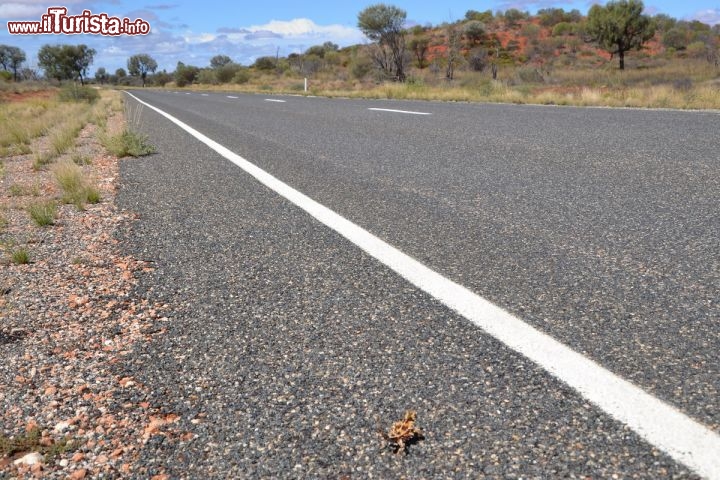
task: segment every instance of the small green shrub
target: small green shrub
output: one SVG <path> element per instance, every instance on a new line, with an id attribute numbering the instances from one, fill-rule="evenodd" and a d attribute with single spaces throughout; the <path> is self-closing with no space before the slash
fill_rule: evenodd
<path id="1" fill-rule="evenodd" d="M 99 193 L 95 187 L 89 183 L 83 175 L 82 169 L 77 165 L 69 161 L 63 161 L 56 166 L 54 170 L 56 181 L 63 191 L 62 202 L 75 205 L 80 210 L 84 209 L 85 203 L 97 203 L 101 200 Z"/>
<path id="2" fill-rule="evenodd" d="M 53 161 L 55 157 L 49 152 L 43 153 L 37 153 L 32 166 L 33 170 L 37 171 L 42 169 L 48 165 Z"/>
<path id="3" fill-rule="evenodd" d="M 122 133 L 114 136 L 107 136 L 101 139 L 104 146 L 110 153 L 120 158 L 129 156 L 138 157 L 155 153 L 156 149 L 148 141 L 146 136 L 134 132 L 126 128 Z"/>
<path id="4" fill-rule="evenodd" d="M 39 202 L 31 204 L 28 208 L 28 212 L 35 223 L 37 225 L 41 227 L 53 225 L 55 220 L 57 211 L 55 202 L 51 201 L 46 201 L 44 202 Z"/>
<path id="5" fill-rule="evenodd" d="M 77 165 L 83 166 L 84 165 L 91 165 L 92 163 L 92 159 L 88 156 L 77 153 L 73 153 L 71 157 L 71 160 Z"/>
<path id="6" fill-rule="evenodd" d="M 30 257 L 29 252 L 26 247 L 21 247 L 12 251 L 11 256 L 11 261 L 16 264 L 21 265 L 30 263 Z"/>
<path id="7" fill-rule="evenodd" d="M 100 203 L 101 199 L 100 191 L 96 188 L 91 186 L 87 186 L 89 187 L 86 187 L 86 198 L 87 202 L 91 204 L 95 204 Z"/>

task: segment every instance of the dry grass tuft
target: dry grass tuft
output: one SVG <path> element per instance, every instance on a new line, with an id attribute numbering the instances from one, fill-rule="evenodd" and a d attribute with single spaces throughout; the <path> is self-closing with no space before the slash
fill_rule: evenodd
<path id="1" fill-rule="evenodd" d="M 70 160 L 58 162 L 53 171 L 55 178 L 63 193 L 62 200 L 64 203 L 73 204 L 79 209 L 83 210 L 86 203 L 98 203 L 100 200 L 100 195 L 98 190 L 89 179 L 84 176 L 82 168 Z"/>

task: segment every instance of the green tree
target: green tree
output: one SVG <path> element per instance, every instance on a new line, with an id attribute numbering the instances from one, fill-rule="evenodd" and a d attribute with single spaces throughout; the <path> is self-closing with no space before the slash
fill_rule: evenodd
<path id="1" fill-rule="evenodd" d="M 45 70 L 45 73 L 48 78 L 54 78 L 60 81 L 66 79 L 73 79 L 78 78 L 84 86 L 84 80 L 87 76 L 87 70 L 93 61 L 96 50 L 88 47 L 87 45 L 82 44 L 80 45 L 43 45 L 38 52 L 38 65 Z"/>
<path id="2" fill-rule="evenodd" d="M 503 16 L 508 27 L 513 28 L 517 26 L 520 21 L 528 18 L 530 16 L 525 12 L 523 12 L 515 8 L 511 8 L 505 11 Z"/>
<path id="3" fill-rule="evenodd" d="M 465 14 L 465 20 L 474 20 L 486 23 L 493 21 L 493 15 L 492 10 L 488 10 L 483 12 L 481 12 L 474 10 L 468 10 Z"/>
<path id="4" fill-rule="evenodd" d="M 55 79 L 59 81 L 72 78 L 72 73 L 69 69 L 67 63 L 64 58 L 64 53 L 63 46 L 59 45 L 54 45 L 56 46 L 46 44 L 41 47 L 38 52 L 38 64 L 44 71 L 47 78 Z"/>
<path id="5" fill-rule="evenodd" d="M 276 58 L 271 56 L 263 56 L 256 59 L 253 65 L 257 70 L 271 70 L 275 69 L 276 65 Z"/>
<path id="6" fill-rule="evenodd" d="M 469 45 L 473 46 L 480 43 L 485 36 L 486 30 L 486 26 L 482 22 L 475 20 L 470 20 L 464 24 L 463 28 L 465 37 L 466 37 Z"/>
<path id="7" fill-rule="evenodd" d="M 2 65 L 3 69 L 8 71 L 13 70 L 14 81 L 18 81 L 18 72 L 26 58 L 24 51 L 17 47 L 5 45 L 0 45 L 0 65 Z"/>
<path id="8" fill-rule="evenodd" d="M 688 46 L 689 42 L 689 33 L 687 29 L 679 28 L 671 28 L 663 34 L 662 39 L 663 45 L 667 48 L 672 48 L 676 50 L 684 50 Z"/>
<path id="9" fill-rule="evenodd" d="M 174 75 L 176 84 L 179 87 L 183 87 L 196 81 L 200 70 L 199 68 L 194 66 L 186 65 L 182 62 L 178 62 Z"/>
<path id="10" fill-rule="evenodd" d="M 115 72 L 115 76 L 116 76 L 119 78 L 123 78 L 127 76 L 127 72 L 122 68 L 118 68 Z"/>
<path id="11" fill-rule="evenodd" d="M 366 8 L 358 13 L 358 27 L 369 39 L 375 42 L 378 48 L 374 55 L 376 63 L 389 75 L 394 76 L 399 82 L 404 82 L 406 78 L 405 71 L 405 34 L 404 25 L 407 15 L 406 11 L 394 6 L 380 3 Z"/>
<path id="12" fill-rule="evenodd" d="M 95 78 L 101 85 L 108 81 L 109 77 L 104 67 L 100 67 L 96 70 L 95 74 Z"/>
<path id="13" fill-rule="evenodd" d="M 142 84 L 145 88 L 147 72 L 154 73 L 158 67 L 157 62 L 152 57 L 147 54 L 137 54 L 130 57 L 127 61 L 128 72 L 132 76 L 140 76 L 142 79 Z"/>
<path id="14" fill-rule="evenodd" d="M 640 50 L 644 43 L 654 36 L 654 25 L 650 18 L 642 13 L 644 7 L 641 0 L 619 0 L 608 2 L 605 6 L 595 5 L 590 9 L 588 16 L 587 32 L 596 40 L 601 47 L 613 55 L 617 54 L 619 58 L 619 67 L 622 71 L 625 66 L 624 60 L 626 52 L 635 49 Z"/>
<path id="15" fill-rule="evenodd" d="M 412 51 L 417 61 L 417 68 L 423 69 L 427 67 L 427 53 L 429 48 L 430 40 L 427 36 L 423 35 L 419 35 L 411 38 L 408 44 L 409 49 Z"/>
<path id="16" fill-rule="evenodd" d="M 87 71 L 90 65 L 92 64 L 96 50 L 87 46 L 87 45 L 82 44 L 73 46 L 69 45 L 64 46 L 66 62 L 69 69 L 73 74 L 73 76 L 77 75 L 81 82 L 81 85 L 84 85 L 84 80 L 87 76 Z"/>
<path id="17" fill-rule="evenodd" d="M 232 63 L 232 59 L 226 55 L 216 55 L 210 59 L 210 64 L 211 68 L 216 69 Z"/>

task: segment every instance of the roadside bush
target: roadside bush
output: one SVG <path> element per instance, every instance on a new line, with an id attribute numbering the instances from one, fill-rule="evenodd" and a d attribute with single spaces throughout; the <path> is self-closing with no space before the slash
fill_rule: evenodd
<path id="1" fill-rule="evenodd" d="M 232 79 L 232 82 L 236 84 L 243 84 L 247 83 L 250 79 L 250 75 L 249 71 L 245 68 L 240 68 L 234 75 Z"/>
<path id="2" fill-rule="evenodd" d="M 155 153 L 155 147 L 149 143 L 147 137 L 136 133 L 128 129 L 117 135 L 108 137 L 103 137 L 101 141 L 107 150 L 112 154 L 120 158 L 129 156 L 138 157 Z"/>
<path id="3" fill-rule="evenodd" d="M 519 68 L 516 73 L 518 78 L 521 83 L 544 83 L 544 79 L 541 73 L 537 69 L 529 67 L 524 68 Z"/>
<path id="4" fill-rule="evenodd" d="M 234 77 L 237 73 L 242 67 L 237 64 L 232 63 L 221 66 L 215 69 L 215 75 L 218 82 L 223 83 L 230 83 Z"/>
<path id="5" fill-rule="evenodd" d="M 96 89 L 88 86 L 79 86 L 74 83 L 65 85 L 61 90 L 59 94 L 59 100 L 67 102 L 73 101 L 76 102 L 82 102 L 93 103 L 100 98 L 100 94 Z"/>
<path id="6" fill-rule="evenodd" d="M 486 67 L 488 63 L 488 55 L 487 51 L 483 48 L 475 48 L 470 51 L 467 59 L 469 67 L 474 71 L 479 72 L 483 71 Z"/>
<path id="7" fill-rule="evenodd" d="M 373 65 L 370 59 L 364 56 L 357 56 L 351 64 L 350 69 L 352 76 L 357 79 L 362 79 L 368 75 L 372 69 Z"/>
<path id="8" fill-rule="evenodd" d="M 577 30 L 576 25 L 568 22 L 560 22 L 553 27 L 552 32 L 552 36 L 560 36 L 571 35 L 575 34 Z"/>
<path id="9" fill-rule="evenodd" d="M 276 61 L 275 57 L 267 56 L 260 57 L 254 62 L 254 67 L 259 70 L 273 70 L 276 65 Z"/>
<path id="10" fill-rule="evenodd" d="M 203 69 L 198 73 L 197 78 L 197 83 L 209 85 L 216 85 L 219 83 L 216 77 L 215 71 L 208 69 Z"/>

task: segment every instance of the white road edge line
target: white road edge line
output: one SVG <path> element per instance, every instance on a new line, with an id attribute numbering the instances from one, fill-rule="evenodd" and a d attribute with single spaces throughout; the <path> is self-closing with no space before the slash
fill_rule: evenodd
<path id="1" fill-rule="evenodd" d="M 239 167 L 270 189 L 305 211 L 320 222 L 341 235 L 419 288 L 460 314 L 509 347 L 527 357 L 616 419 L 626 424 L 644 439 L 702 476 L 714 480 L 720 480 L 720 435 L 629 382 L 462 286 L 448 279 L 290 186 L 166 112 L 126 92 L 132 98 L 168 119 L 219 154 Z"/>
<path id="2" fill-rule="evenodd" d="M 286 103 L 286 101 L 285 100 L 277 99 L 265 99 L 265 101 L 270 102 L 282 103 Z"/>
<path id="3" fill-rule="evenodd" d="M 421 115 L 432 115 L 431 113 L 425 112 L 409 111 L 393 109 L 375 108 L 368 108 L 368 110 L 375 111 L 387 112 L 400 113 L 406 114 Z"/>
<path id="4" fill-rule="evenodd" d="M 240 97 L 227 95 L 227 98 L 233 99 L 237 99 Z"/>

